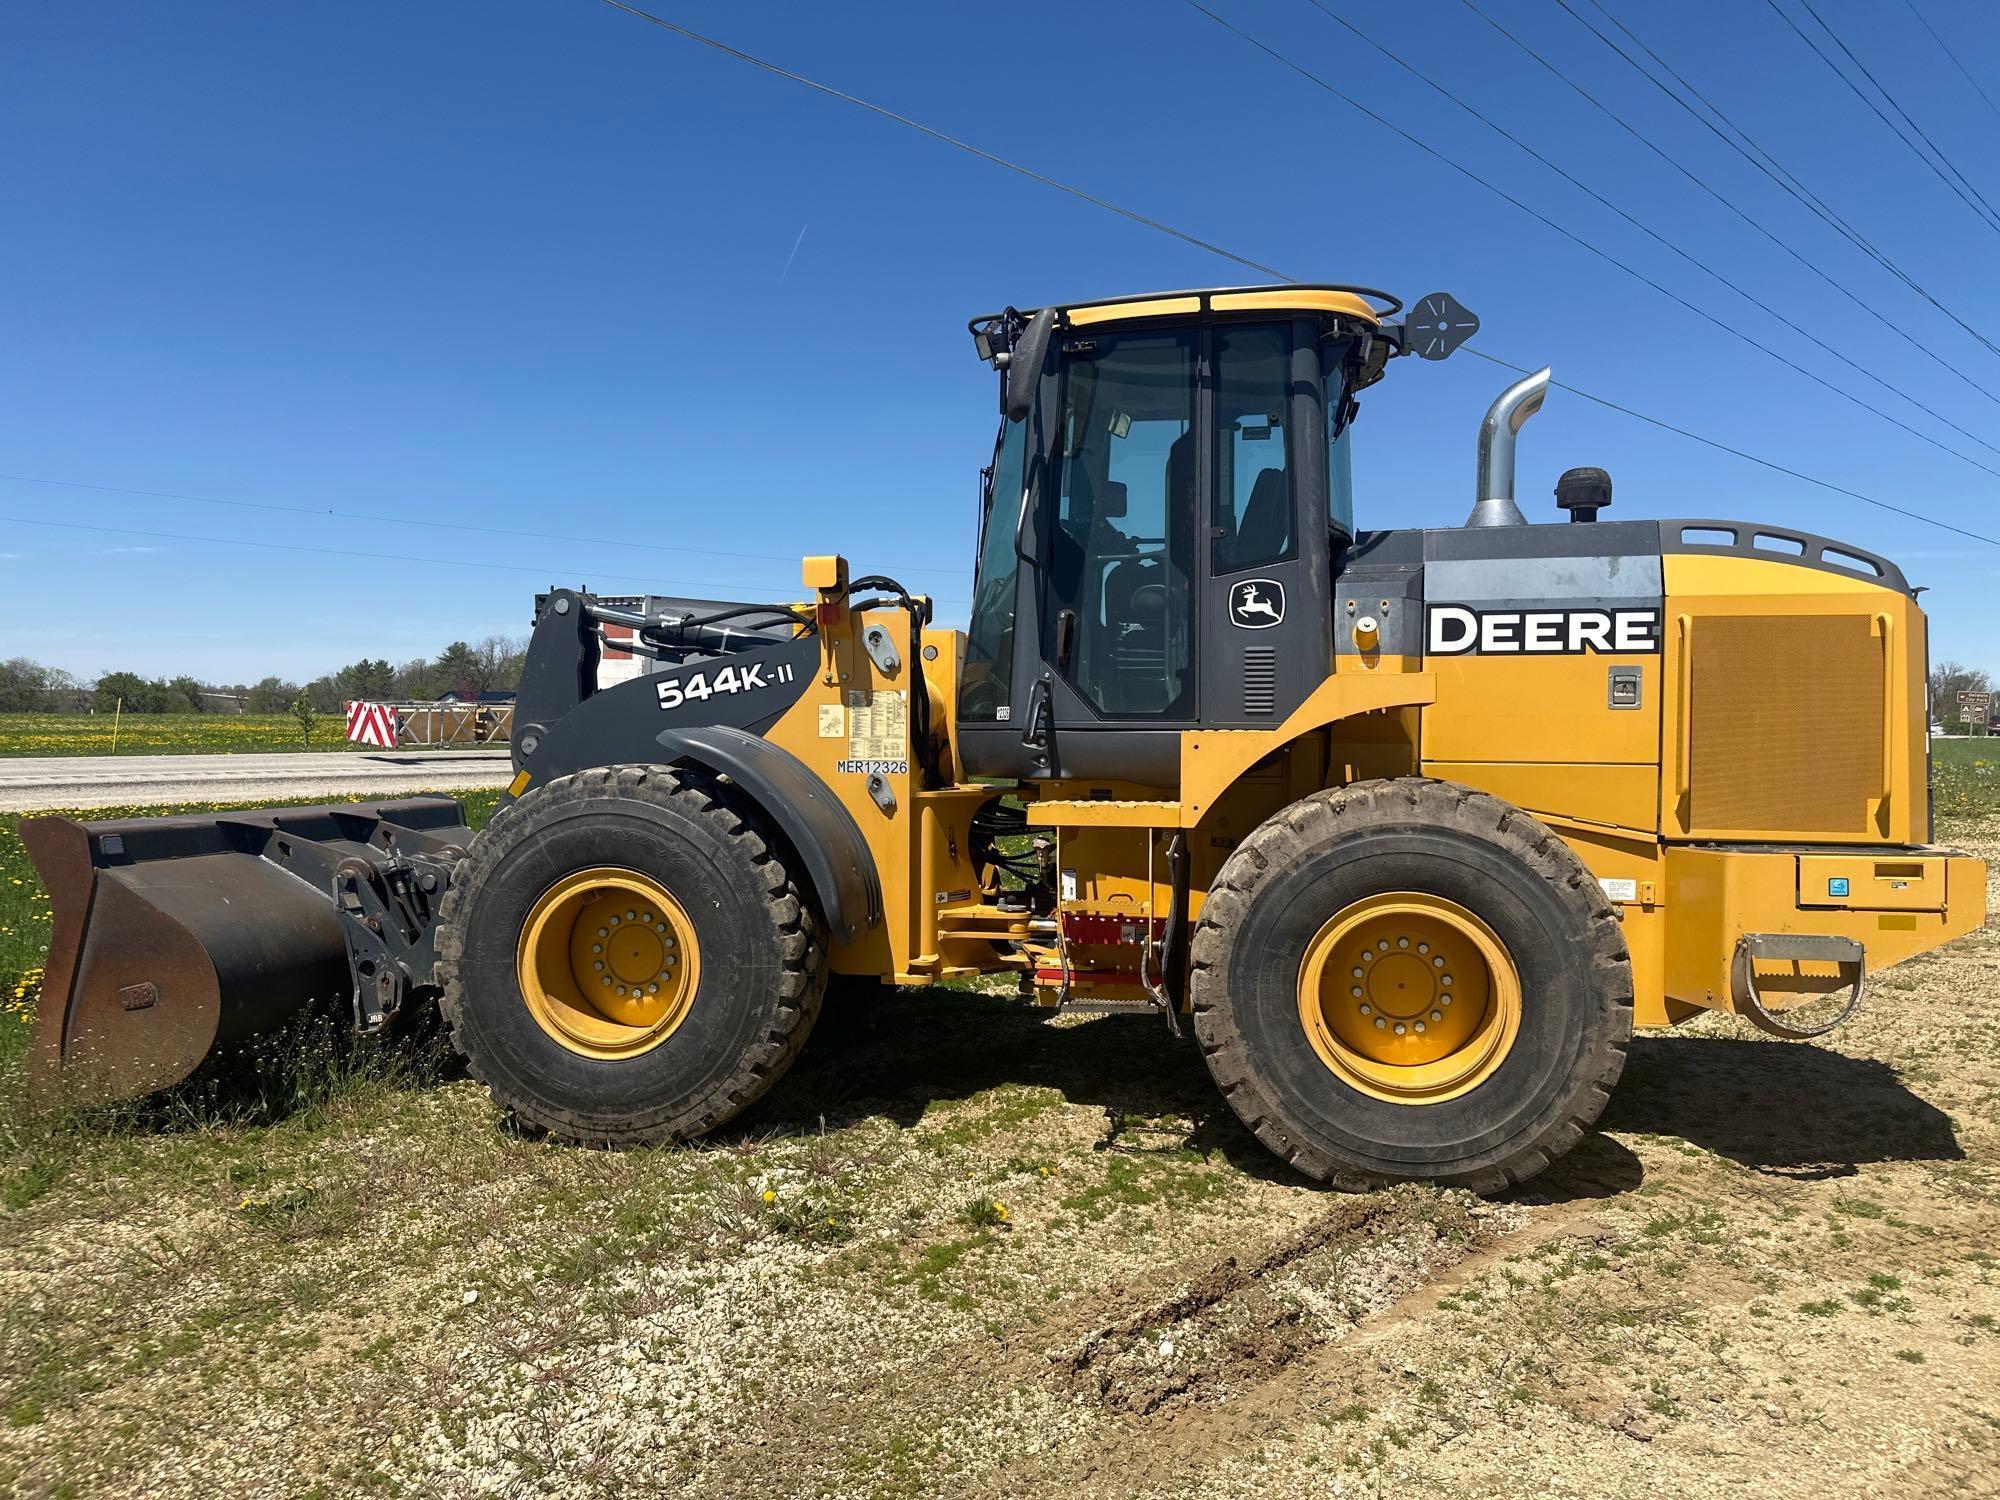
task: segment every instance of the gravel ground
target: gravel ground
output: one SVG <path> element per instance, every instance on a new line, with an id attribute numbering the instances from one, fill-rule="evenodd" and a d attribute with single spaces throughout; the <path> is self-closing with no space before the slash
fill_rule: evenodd
<path id="1" fill-rule="evenodd" d="M 1777 1044 L 1720 1017 L 1638 1041 L 1600 1133 L 1526 1189 L 1495 1202 L 1411 1188 L 1346 1197 L 1301 1184 L 1236 1125 L 1192 1051 L 1146 1017 L 1036 1017 L 999 993 L 905 993 L 835 1006 L 792 1073 L 747 1120 L 694 1148 L 618 1153 L 568 1149 L 509 1133 L 478 1088 L 407 1049 L 289 1066 L 254 1096 L 191 1101 L 142 1119 L 0 1138 L 0 1491 L 26 1495 L 795 1496 L 1480 1496 L 1950 1496 L 2000 1493 L 2000 935 L 1992 926 L 1877 978 L 1863 1016 L 1821 1044 Z M 1983 816 L 1941 831 L 1992 860 L 2000 821 Z"/>

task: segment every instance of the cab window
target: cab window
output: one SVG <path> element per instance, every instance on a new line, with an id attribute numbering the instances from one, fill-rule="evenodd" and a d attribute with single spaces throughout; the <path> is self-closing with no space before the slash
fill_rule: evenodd
<path id="1" fill-rule="evenodd" d="M 1294 557 L 1296 550 L 1293 495 L 1290 390 L 1291 333 L 1288 326 L 1221 326 L 1215 334 L 1216 409 L 1218 422 L 1212 568 L 1217 574 L 1264 566 Z"/>
<path id="2" fill-rule="evenodd" d="M 1196 523 L 1195 336 L 1184 334 L 1115 336 L 1077 341 L 1065 349 L 1058 487 L 1043 623 L 1043 656 L 1105 717 L 1189 717 L 1193 710 L 1192 577 Z"/>

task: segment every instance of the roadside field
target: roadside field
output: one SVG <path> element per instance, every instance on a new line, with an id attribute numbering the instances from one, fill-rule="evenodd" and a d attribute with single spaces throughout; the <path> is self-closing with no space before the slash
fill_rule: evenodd
<path id="1" fill-rule="evenodd" d="M 0 1252 L 0 1493 L 524 1496 L 1326 1496 L 1920 1496 L 2000 1493 L 2000 930 L 1992 927 L 1876 978 L 1861 1018 L 1818 1045 L 1770 1042 L 1721 1017 L 1638 1040 L 1601 1132 L 1526 1189 L 1496 1202 L 1409 1188 L 1344 1197 L 1299 1183 L 1234 1121 L 1193 1049 L 1147 1017 L 1037 1017 L 1000 992 L 902 993 L 832 1002 L 798 1066 L 748 1118 L 692 1148 L 612 1153 L 558 1147 L 507 1132 L 480 1090 L 426 1045 L 355 1051 L 302 1041 L 261 1083 L 105 1117 L 31 1114 L 18 1094 L 19 1020 L 1 1019 Z M 1957 741 L 1935 747 L 1940 838 L 2000 859 L 2000 759 Z M 8 821 L 0 826 L 0 995 L 31 989 L 44 911 Z"/>
<path id="2" fill-rule="evenodd" d="M 345 739 L 345 721 L 339 714 L 319 714 L 308 747 L 303 742 L 299 724 L 291 715 L 205 714 L 124 714 L 116 726 L 116 754 L 149 755 L 187 753 L 317 751 L 369 748 L 351 744 Z M 112 714 L 75 715 L 0 713 L 0 756 L 61 756 L 113 754 L 114 734 Z"/>

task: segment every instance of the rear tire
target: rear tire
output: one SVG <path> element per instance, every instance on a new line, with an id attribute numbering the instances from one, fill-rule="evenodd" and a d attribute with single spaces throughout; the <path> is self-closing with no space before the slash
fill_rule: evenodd
<path id="1" fill-rule="evenodd" d="M 1523 1181 L 1572 1148 L 1601 1112 L 1624 1064 L 1632 1027 L 1632 969 L 1620 926 L 1600 887 L 1567 844 L 1531 816 L 1494 797 L 1451 783 L 1409 777 L 1324 791 L 1294 804 L 1255 830 L 1225 863 L 1206 899 L 1191 951 L 1194 1027 L 1210 1069 L 1235 1112 L 1266 1145 L 1311 1178 L 1354 1189 L 1414 1178 L 1491 1193 Z M 1457 968 L 1457 991 L 1437 989 L 1407 1016 L 1375 986 L 1397 964 L 1391 997 Z M 1424 1072 L 1395 1054 L 1404 1044 L 1427 1045 L 1416 1020 L 1427 1022 L 1430 1042 L 1459 1049 Z M 1473 1005 L 1496 1019 L 1474 1039 L 1457 1041 Z M 1429 1095 L 1403 1084 L 1437 1077 Z M 1428 933 L 1423 959 L 1411 942 Z M 1332 1036 L 1336 1023 L 1355 1045 Z"/>
<path id="2" fill-rule="evenodd" d="M 585 771 L 550 783 L 503 807 L 456 869 L 441 911 L 438 944 L 442 1010 L 457 1048 L 497 1103 L 524 1124 L 582 1144 L 624 1146 L 693 1138 L 717 1127 L 761 1097 L 794 1060 L 818 1012 L 827 977 L 819 916 L 802 897 L 776 843 L 729 788 L 656 767 L 626 766 Z M 528 954 L 536 924 L 574 920 L 575 905 L 550 908 L 550 898 L 588 873 L 606 870 L 661 891 L 696 981 L 677 1007 L 620 1049 L 617 1029 L 574 1005 L 575 1036 L 554 1022 Z M 649 944 L 670 929 L 665 916 L 641 934 Z M 559 933 L 548 952 L 559 962 L 568 945 Z"/>

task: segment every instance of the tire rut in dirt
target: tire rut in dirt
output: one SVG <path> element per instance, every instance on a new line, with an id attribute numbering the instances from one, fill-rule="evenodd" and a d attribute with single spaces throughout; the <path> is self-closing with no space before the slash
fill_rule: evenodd
<path id="1" fill-rule="evenodd" d="M 495 1101 L 523 1126 L 583 1144 L 623 1147 L 694 1138 L 729 1120 L 765 1093 L 795 1059 L 818 1012 L 826 980 L 821 920 L 790 874 L 781 843 L 733 788 L 657 767 L 624 766 L 590 770 L 554 781 L 501 808 L 455 871 L 441 911 L 438 947 L 442 1008 L 456 1046 Z M 555 881 L 579 869 L 608 864 L 629 867 L 664 884 L 692 918 L 701 949 L 701 976 L 685 1019 L 657 1046 L 627 1058 L 592 1058 L 563 1047 L 531 1016 L 515 974 L 515 947 L 527 910 Z"/>
<path id="2" fill-rule="evenodd" d="M 1178 1292 L 1132 1315 L 1091 1332 L 1065 1356 L 1052 1356 L 1057 1376 L 1079 1395 L 1109 1410 L 1145 1417 L 1177 1407 L 1216 1404 L 1260 1385 L 1320 1347 L 1343 1337 L 1357 1324 L 1415 1292 L 1435 1276 L 1492 1243 L 1501 1224 L 1496 1211 L 1468 1197 L 1442 1196 L 1421 1187 L 1400 1187 L 1343 1201 L 1247 1264 L 1232 1255 L 1196 1274 Z"/>

